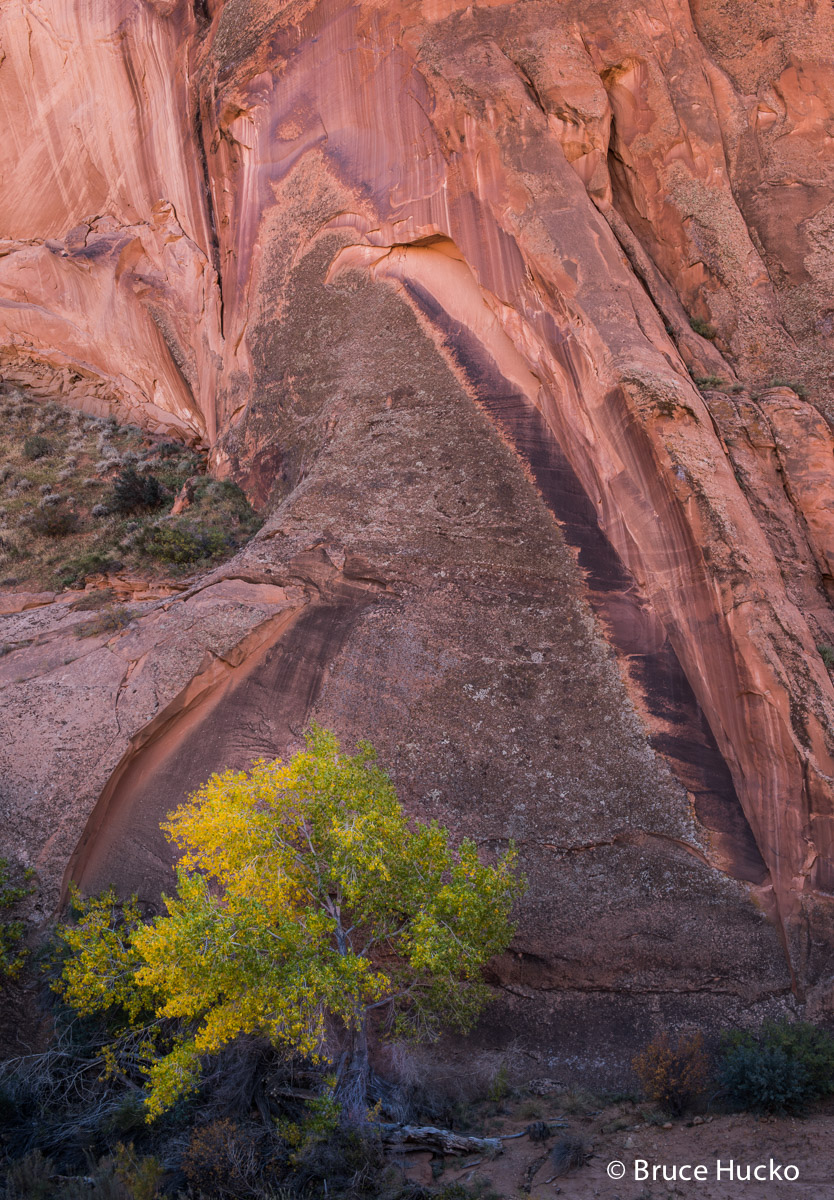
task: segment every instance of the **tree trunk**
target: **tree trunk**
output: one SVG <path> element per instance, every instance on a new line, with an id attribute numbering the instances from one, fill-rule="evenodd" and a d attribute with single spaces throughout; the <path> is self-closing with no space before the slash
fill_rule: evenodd
<path id="1" fill-rule="evenodd" d="M 363 1120 L 367 1119 L 368 1090 L 371 1076 L 367 1035 L 366 1016 L 364 1012 L 357 1016 L 357 1024 L 351 1032 L 349 1046 L 340 1063 L 336 1095 L 342 1106 L 343 1112 L 349 1120 Z"/>

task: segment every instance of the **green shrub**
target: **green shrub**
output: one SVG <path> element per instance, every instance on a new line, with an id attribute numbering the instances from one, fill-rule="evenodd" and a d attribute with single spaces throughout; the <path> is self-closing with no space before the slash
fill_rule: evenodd
<path id="1" fill-rule="evenodd" d="M 156 456 L 163 459 L 176 458 L 187 453 L 187 449 L 183 444 L 173 441 L 165 441 L 157 445 L 154 450 Z"/>
<path id="2" fill-rule="evenodd" d="M 152 474 L 139 474 L 131 465 L 121 471 L 114 482 L 112 495 L 109 506 L 113 511 L 121 513 L 130 513 L 140 509 L 149 510 L 160 507 L 165 497 L 165 490 L 159 480 Z"/>
<path id="3" fill-rule="evenodd" d="M 690 319 L 690 325 L 693 330 L 702 337 L 708 340 L 714 340 L 718 334 L 717 328 L 708 322 L 696 317 Z"/>
<path id="4" fill-rule="evenodd" d="M 195 499 L 208 501 L 213 505 L 227 505 L 237 515 L 252 519 L 254 515 L 245 494 L 239 486 L 230 480 L 217 480 L 206 477 L 198 483 L 195 492 Z"/>
<path id="5" fill-rule="evenodd" d="M 714 375 L 695 377 L 694 381 L 697 387 L 702 390 L 706 389 L 717 390 L 722 390 L 730 386 L 730 381 L 726 380 Z"/>
<path id="6" fill-rule="evenodd" d="M 21 919 L 9 920 L 0 920 L 0 982 L 16 977 L 19 973 L 26 957 L 26 952 L 22 945 L 25 927 Z M 11 871 L 7 858 L 0 858 L 0 916 L 11 912 L 18 903 L 33 892 L 31 881 L 34 877 L 34 873 L 30 868 Z"/>
<path id="7" fill-rule="evenodd" d="M 119 1143 L 112 1161 L 115 1175 L 131 1200 L 154 1200 L 158 1195 L 164 1173 L 162 1165 L 156 1157 L 136 1155 L 132 1144 L 126 1147 Z"/>
<path id="8" fill-rule="evenodd" d="M 489 1100 L 495 1103 L 499 1103 L 507 1097 L 509 1093 L 509 1075 L 506 1063 L 501 1063 L 490 1085 L 488 1095 Z"/>
<path id="9" fill-rule="evenodd" d="M 98 611 L 112 604 L 115 596 L 113 589 L 108 587 L 95 589 L 85 594 L 69 606 L 72 611 Z"/>
<path id="10" fill-rule="evenodd" d="M 834 646 L 824 643 L 819 643 L 816 648 L 819 653 L 826 668 L 830 670 L 834 667 Z"/>
<path id="11" fill-rule="evenodd" d="M 732 1107 L 747 1110 L 786 1113 L 802 1112 L 808 1104 L 808 1073 L 802 1064 L 777 1047 L 767 1046 L 746 1047 L 741 1045 L 727 1055 L 721 1067 L 720 1080 Z"/>
<path id="12" fill-rule="evenodd" d="M 736 1031 L 723 1038 L 724 1051 L 720 1069 L 720 1080 L 729 1102 L 737 1108 L 771 1112 L 801 1112 L 815 1101 L 834 1093 L 834 1036 L 808 1022 L 767 1022 L 758 1031 Z"/>
<path id="13" fill-rule="evenodd" d="M 229 544 L 226 536 L 218 530 L 212 529 L 203 530 L 198 527 L 169 524 L 154 525 L 144 533 L 142 540 L 142 549 L 151 556 L 160 560 L 182 565 L 220 556 L 224 553 Z"/>
<path id="14" fill-rule="evenodd" d="M 114 1155 L 106 1155 L 96 1164 L 94 1159 L 88 1155 L 89 1161 L 84 1176 L 65 1179 L 59 1190 L 50 1190 L 47 1194 L 57 1200 L 154 1200 L 159 1194 L 163 1173 L 163 1168 L 157 1159 L 151 1156 L 139 1157 L 134 1152 L 132 1146 L 126 1148 L 119 1143 Z"/>
<path id="15" fill-rule="evenodd" d="M 543 1117 L 544 1113 L 543 1105 L 539 1100 L 530 1098 L 524 1101 L 520 1106 L 518 1111 L 520 1116 L 525 1119 L 539 1119 Z"/>
<path id="16" fill-rule="evenodd" d="M 26 460 L 33 461 L 48 456 L 54 451 L 51 442 L 42 435 L 36 434 L 25 438 L 23 444 L 23 455 Z"/>
<path id="17" fill-rule="evenodd" d="M 136 1089 L 125 1094 L 108 1115 L 103 1126 L 106 1131 L 122 1134 L 136 1133 L 145 1129 L 145 1111 L 142 1090 Z"/>
<path id="18" fill-rule="evenodd" d="M 76 625 L 74 631 L 76 637 L 84 638 L 117 632 L 127 626 L 133 618 L 132 609 L 115 606 L 107 606 L 99 611 L 97 615 Z"/>
<path id="19" fill-rule="evenodd" d="M 768 388 L 787 388 L 793 390 L 800 398 L 807 399 L 807 390 L 804 385 L 798 382 L 777 377 L 770 380 L 768 384 Z"/>
<path id="20" fill-rule="evenodd" d="M 122 565 L 121 562 L 105 553 L 94 551 L 68 560 L 57 572 L 57 578 L 61 585 L 65 587 L 82 583 L 89 575 L 102 574 L 119 569 Z"/>

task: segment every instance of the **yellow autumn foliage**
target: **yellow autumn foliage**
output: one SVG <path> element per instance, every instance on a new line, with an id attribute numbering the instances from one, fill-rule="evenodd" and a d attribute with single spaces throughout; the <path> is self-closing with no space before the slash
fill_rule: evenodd
<path id="1" fill-rule="evenodd" d="M 149 1065 L 148 1115 L 151 1119 L 199 1083 L 201 1060 L 242 1034 L 262 1035 L 289 1051 L 313 1058 L 322 1053 L 328 1030 L 363 1036 L 370 1011 L 387 1009 L 388 1029 L 399 1035 L 434 1036 L 442 1024 L 468 1028 L 489 996 L 480 974 L 488 959 L 505 948 L 512 937 L 511 908 L 522 888 L 513 847 L 493 866 L 482 864 L 471 840 L 452 848 L 447 830 L 434 823 L 411 823 L 403 812 L 390 778 L 376 763 L 373 749 L 363 742 L 354 756 L 343 754 L 334 734 L 313 726 L 306 736 L 306 749 L 287 761 L 256 762 L 249 771 L 227 771 L 214 776 L 162 825 L 168 838 L 180 848 L 175 896 L 165 898 L 166 913 L 145 924 L 134 906 L 127 906 L 121 923 L 113 919 L 113 895 L 87 901 L 75 926 L 63 926 L 61 936 L 70 952 L 59 986 L 68 1002 L 84 1013 L 118 1007 L 133 1021 L 148 1006 L 177 1033 Z"/>

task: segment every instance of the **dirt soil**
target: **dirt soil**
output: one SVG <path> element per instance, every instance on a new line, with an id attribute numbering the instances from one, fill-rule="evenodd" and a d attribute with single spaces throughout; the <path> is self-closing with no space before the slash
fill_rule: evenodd
<path id="1" fill-rule="evenodd" d="M 834 1199 L 834 1108 L 829 1106 L 803 1118 L 758 1117 L 748 1114 L 721 1114 L 657 1123 L 663 1118 L 645 1105 L 626 1102 L 581 1112 L 573 1111 L 576 1104 L 550 1103 L 546 1098 L 541 1104 L 542 1117 L 553 1126 L 564 1121 L 545 1142 L 535 1143 L 527 1135 L 511 1138 L 529 1126 L 529 1103 L 504 1106 L 503 1115 L 486 1122 L 484 1133 L 505 1138 L 503 1155 L 492 1161 L 471 1157 L 460 1162 L 446 1158 L 442 1174 L 436 1175 L 440 1161 L 427 1153 L 409 1155 L 408 1177 L 425 1185 L 451 1185 L 458 1182 L 480 1189 L 483 1199 L 519 1200 L 528 1195 L 534 1200 L 546 1200 L 559 1196 L 579 1200 L 670 1200 L 674 1197 L 698 1197 L 707 1200 L 770 1200 L 782 1196 L 806 1200 Z M 553 1154 L 561 1138 L 581 1138 L 585 1144 L 585 1165 L 558 1176 Z M 691 1178 L 699 1164 L 706 1168 L 699 1181 Z M 620 1179 L 609 1177 L 608 1170 L 615 1176 L 623 1166 L 626 1172 Z M 680 1176 L 685 1163 L 690 1168 L 684 1181 Z M 761 1182 L 753 1179 L 758 1166 Z"/>

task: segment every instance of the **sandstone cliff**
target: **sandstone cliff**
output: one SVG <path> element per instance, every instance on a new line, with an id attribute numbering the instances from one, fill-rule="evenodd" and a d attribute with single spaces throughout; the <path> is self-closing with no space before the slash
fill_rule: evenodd
<path id="1" fill-rule="evenodd" d="M 0 15 L 0 89 L 8 126 L 7 168 L 0 178 L 0 370 L 7 383 L 210 446 L 215 471 L 234 476 L 271 517 L 237 560 L 181 595 L 148 602 L 128 632 L 67 650 L 72 614 L 60 600 L 9 616 L 6 640 L 32 643 L 3 658 L 3 796 L 9 840 L 39 865 L 47 916 L 66 871 L 92 889 L 113 879 L 152 898 L 168 868 L 157 820 L 210 770 L 290 747 L 310 714 L 350 737 L 372 735 L 410 805 L 494 846 L 516 838 L 532 881 L 515 953 L 498 967 L 506 1005 L 540 1047 L 570 1025 L 597 1046 L 600 1028 L 733 1014 L 792 993 L 820 1013 L 832 1006 L 834 691 L 817 645 L 834 644 L 831 414 L 834 10 L 815 1 L 699 0 L 385 3 L 141 0 L 10 0 Z"/>

